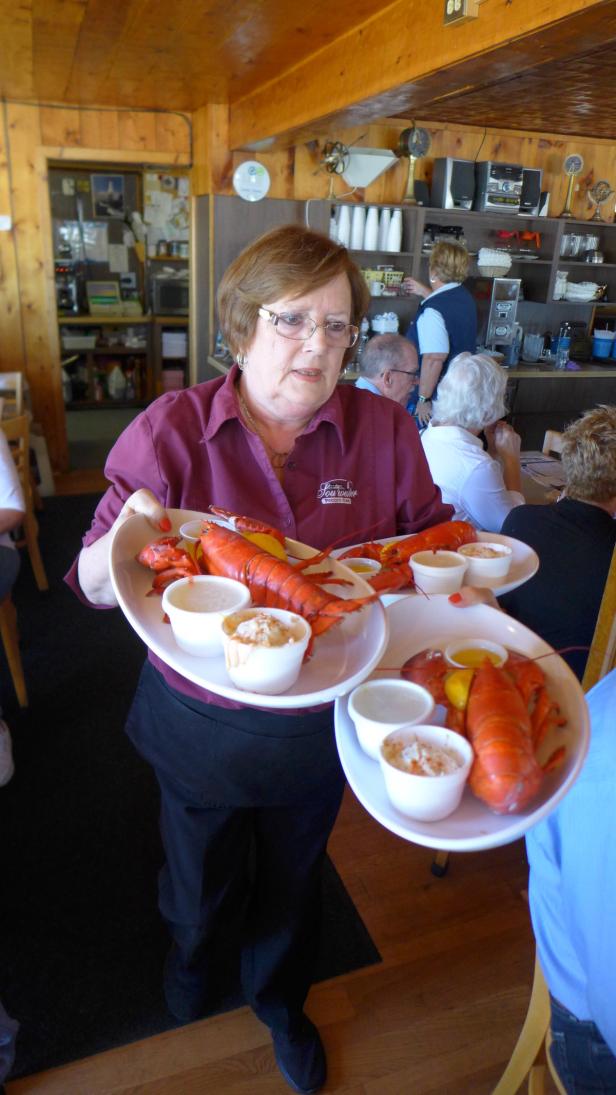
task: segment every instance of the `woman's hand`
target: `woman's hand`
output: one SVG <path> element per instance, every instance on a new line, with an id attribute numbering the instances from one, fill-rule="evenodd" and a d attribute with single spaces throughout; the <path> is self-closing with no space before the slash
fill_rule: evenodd
<path id="1" fill-rule="evenodd" d="M 490 427 L 487 427 L 485 431 L 488 444 L 491 455 L 515 457 L 519 459 L 521 444 L 521 437 L 509 424 L 503 421 L 498 421 Z M 490 449 L 491 444 L 494 450 Z"/>
<path id="2" fill-rule="evenodd" d="M 112 532 L 129 517 L 135 514 L 142 514 L 153 527 L 167 533 L 171 528 L 171 523 L 163 506 L 147 488 L 141 488 L 132 494 L 125 502 L 112 528 L 108 531 Z"/>
<path id="3" fill-rule="evenodd" d="M 164 507 L 148 489 L 142 487 L 127 499 L 112 526 L 103 536 L 81 551 L 78 563 L 79 582 L 84 595 L 94 604 L 113 605 L 117 604 L 117 599 L 111 583 L 109 568 L 110 547 L 116 530 L 133 515 L 138 513 L 145 517 L 150 525 L 159 532 L 170 532 L 171 523 Z"/>
<path id="4" fill-rule="evenodd" d="M 448 599 L 450 603 L 458 607 L 469 607 L 480 604 L 484 604 L 502 611 L 496 597 L 491 589 L 484 587 L 463 586 L 459 591 L 450 595 Z"/>
<path id="5" fill-rule="evenodd" d="M 409 295 L 417 295 L 422 298 L 427 297 L 432 291 L 430 287 L 411 277 L 403 278 L 402 285 L 403 292 Z"/>

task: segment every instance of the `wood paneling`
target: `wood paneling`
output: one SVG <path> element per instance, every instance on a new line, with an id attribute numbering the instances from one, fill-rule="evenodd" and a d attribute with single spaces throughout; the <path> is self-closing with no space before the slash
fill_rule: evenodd
<path id="1" fill-rule="evenodd" d="M 14 216 L 14 227 L 11 233 L 0 233 L 0 306 L 3 310 L 3 321 L 0 325 L 0 370 L 21 369 L 29 381 L 34 418 L 43 426 L 53 467 L 64 472 L 69 464 L 60 370 L 60 353 L 56 313 L 51 227 L 47 181 L 47 165 L 50 160 L 67 160 L 113 164 L 158 164 L 169 167 L 190 162 L 191 144 L 189 119 L 181 116 L 137 112 L 77 110 L 10 103 L 4 105 L 0 135 L 0 212 Z"/>
<path id="2" fill-rule="evenodd" d="M 421 108 L 463 90 L 509 77 L 543 63 L 546 58 L 556 63 L 616 39 L 616 4 L 603 2 L 579 4 L 574 0 L 517 0 L 515 5 L 505 0 L 482 5 L 479 18 L 456 27 L 443 28 L 440 4 L 415 5 L 410 11 L 407 0 L 396 0 L 377 17 L 363 24 L 354 18 L 348 33 L 315 56 L 281 73 L 278 78 L 241 99 L 231 101 L 230 145 L 237 149 L 258 138 L 294 136 L 296 142 L 326 123 L 357 125 L 388 115 L 421 113 Z M 509 124 L 501 117 L 500 126 Z"/>
<path id="3" fill-rule="evenodd" d="M 522 72 L 497 82 L 493 80 L 476 90 L 464 91 L 439 103 L 421 109 L 424 117 L 445 120 L 449 123 L 472 121 L 487 126 L 502 126 L 505 118 L 508 128 L 524 130 L 550 130 L 561 133 L 586 134 L 590 131 L 596 137 L 613 137 L 616 133 L 616 106 L 613 95 L 606 95 L 606 88 L 616 83 L 616 57 L 613 44 L 564 61 L 554 57 L 529 72 Z"/>
<path id="4" fill-rule="evenodd" d="M 277 77 L 280 71 L 327 47 L 354 23 L 363 22 L 382 10 L 382 0 L 341 0 L 333 6 L 329 0 L 314 0 L 300 7 L 285 0 L 214 0 L 205 6 L 190 0 L 176 0 L 172 5 L 156 0 L 126 0 L 122 3 L 94 0 L 72 3 L 61 0 L 48 0 L 44 3 L 15 5 L 8 0 L 0 0 L 0 98 L 133 108 L 190 111 L 210 103 L 229 101 Z"/>

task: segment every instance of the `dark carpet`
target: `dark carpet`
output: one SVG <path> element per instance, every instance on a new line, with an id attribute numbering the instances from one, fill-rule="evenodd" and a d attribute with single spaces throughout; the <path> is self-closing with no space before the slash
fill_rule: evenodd
<path id="1" fill-rule="evenodd" d="M 13 734 L 16 775 L 0 792 L 3 894 L 0 903 L 0 998 L 9 1014 L 21 1023 L 13 1079 L 180 1026 L 165 1008 L 160 974 L 169 939 L 157 912 L 157 873 L 163 859 L 158 830 L 158 789 L 153 775 L 124 736 L 123 725 L 144 656 L 144 647 L 119 611 L 97 611 L 84 607 L 61 580 L 79 548 L 97 501 L 96 495 L 46 498 L 39 518 L 42 553 L 50 583 L 50 593 L 37 592 L 26 552 L 14 591 L 30 705 L 26 711 L 18 709 L 3 651 L 0 655 L 0 681 L 4 714 Z M 326 979 L 381 960 L 380 956 L 331 862 L 324 873 L 324 914 L 318 980 Z M 211 1014 L 242 1005 L 239 985 L 230 985 Z"/>

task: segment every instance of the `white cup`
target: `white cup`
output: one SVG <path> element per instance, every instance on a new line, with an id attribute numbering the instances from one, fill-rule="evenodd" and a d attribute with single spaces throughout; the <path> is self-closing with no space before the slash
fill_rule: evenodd
<path id="1" fill-rule="evenodd" d="M 241 582 L 220 576 L 206 575 L 197 575 L 177 580 L 165 588 L 162 600 L 163 610 L 169 618 L 175 641 L 183 651 L 197 657 L 213 657 L 223 654 L 222 619 L 230 613 L 246 608 L 250 603 L 250 592 Z"/>
<path id="2" fill-rule="evenodd" d="M 418 552 L 411 556 L 409 560 L 416 586 L 425 593 L 442 593 L 449 594 L 457 591 L 461 588 L 468 563 L 466 559 L 456 552 L 443 550 Z"/>

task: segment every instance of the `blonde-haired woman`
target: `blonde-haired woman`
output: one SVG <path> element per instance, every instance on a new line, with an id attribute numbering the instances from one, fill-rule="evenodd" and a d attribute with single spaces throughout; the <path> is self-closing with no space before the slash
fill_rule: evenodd
<path id="1" fill-rule="evenodd" d="M 423 298 L 415 318 L 405 335 L 415 345 L 420 356 L 420 378 L 417 396 L 416 414 L 420 427 L 427 425 L 432 415 L 432 399 L 440 380 L 445 374 L 450 361 L 462 352 L 474 353 L 477 345 L 477 311 L 473 296 L 462 284 L 468 275 L 470 260 L 466 248 L 457 242 L 439 241 L 432 248 L 429 263 L 429 286 L 411 278 L 404 279 L 403 286 L 407 292 Z"/>

